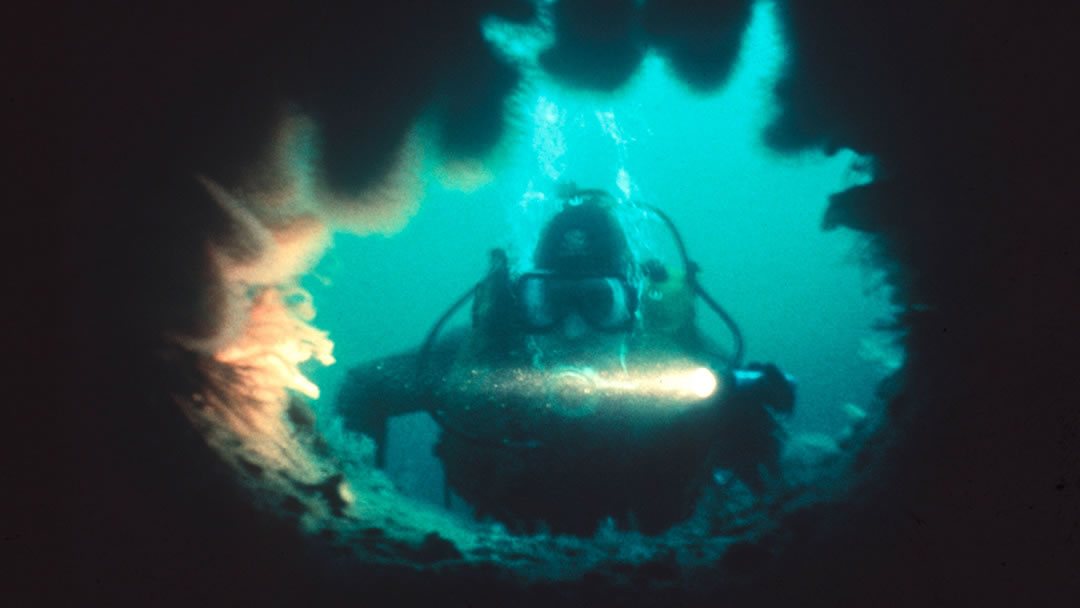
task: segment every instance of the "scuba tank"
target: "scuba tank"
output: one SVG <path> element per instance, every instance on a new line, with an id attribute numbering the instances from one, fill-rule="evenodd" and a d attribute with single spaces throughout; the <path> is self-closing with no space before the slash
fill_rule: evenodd
<path id="1" fill-rule="evenodd" d="M 644 265 L 644 279 L 641 292 L 639 312 L 640 328 L 637 339 L 647 346 L 661 347 L 666 344 L 691 346 L 696 334 L 695 315 L 695 295 L 692 285 L 682 271 L 670 271 L 657 260 L 652 260 Z"/>

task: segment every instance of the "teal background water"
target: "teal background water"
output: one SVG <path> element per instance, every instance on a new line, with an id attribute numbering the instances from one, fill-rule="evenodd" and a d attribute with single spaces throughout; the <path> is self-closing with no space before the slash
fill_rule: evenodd
<path id="1" fill-rule="evenodd" d="M 428 170 L 425 197 L 407 227 L 392 236 L 335 235 L 333 247 L 303 284 L 312 292 L 318 312 L 315 325 L 330 332 L 338 362 L 336 366 L 306 370 L 323 390 L 320 411 L 333 401 L 347 369 L 362 362 L 417 347 L 442 312 L 485 273 L 489 249 L 506 246 L 513 254 L 528 251 L 542 222 L 554 209 L 550 200 L 556 180 L 570 180 L 658 206 L 678 224 L 691 257 L 702 266 L 701 282 L 740 324 L 747 343 L 746 361 L 773 361 L 799 381 L 795 429 L 835 433 L 847 422 L 842 408 L 846 402 L 873 409 L 873 388 L 896 360 L 872 325 L 889 317 L 887 294 L 869 269 L 858 264 L 860 244 L 849 231 L 821 232 L 820 225 L 829 194 L 868 179 L 863 160 L 848 152 L 780 157 L 766 149 L 760 137 L 773 111 L 769 90 L 784 62 L 784 48 L 768 4 L 758 4 L 735 71 L 728 84 L 714 95 L 697 95 L 669 75 L 661 58 L 648 57 L 634 80 L 614 95 L 573 93 L 534 73 L 510 107 L 511 132 L 491 164 L 495 180 L 469 194 L 447 189 Z M 728 336 L 719 320 L 700 304 L 699 319 L 706 331 L 726 343 Z M 645 247 L 663 249 L 663 232 L 644 226 Z"/>

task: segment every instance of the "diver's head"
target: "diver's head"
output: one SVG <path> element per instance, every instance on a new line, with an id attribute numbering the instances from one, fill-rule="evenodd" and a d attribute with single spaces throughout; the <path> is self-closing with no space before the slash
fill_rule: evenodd
<path id="1" fill-rule="evenodd" d="M 560 334 L 563 339 L 577 340 L 599 334 L 624 333 L 632 328 L 637 307 L 637 288 L 631 282 L 634 261 L 625 233 L 612 212 L 614 199 L 604 191 L 578 189 L 563 192 L 563 207 L 545 226 L 533 258 L 535 270 L 518 278 L 516 292 L 524 329 L 531 334 Z"/>
<path id="2" fill-rule="evenodd" d="M 605 192 L 597 190 L 574 190 L 564 193 L 562 209 L 544 227 L 533 260 L 536 270 L 569 278 L 598 277 L 628 277 L 633 263 L 633 258 L 624 232 L 612 212 L 613 198 Z"/>

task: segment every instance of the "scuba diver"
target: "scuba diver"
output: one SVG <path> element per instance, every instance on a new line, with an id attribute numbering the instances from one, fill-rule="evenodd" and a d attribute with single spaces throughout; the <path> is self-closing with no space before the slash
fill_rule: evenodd
<path id="1" fill-rule="evenodd" d="M 606 517 L 647 534 L 656 534 L 689 517 L 716 469 L 727 470 L 758 496 L 766 490 L 767 478 L 778 476 L 782 432 L 778 417 L 793 412 L 795 383 L 772 364 L 741 366 L 743 340 L 736 324 L 696 281 L 697 266 L 688 259 L 679 234 L 663 212 L 642 206 L 665 222 L 678 247 L 683 268 L 668 267 L 656 259 L 637 261 L 614 210 L 617 200 L 602 190 L 579 190 L 571 185 L 561 192 L 562 208 L 543 228 L 528 269 L 513 273 L 504 250 L 493 250 L 487 275 L 447 310 L 418 350 L 368 363 L 351 370 L 338 400 L 348 426 L 376 440 L 376 465 L 385 466 L 387 423 L 394 416 L 427 411 L 442 429 L 434 452 L 443 465 L 447 488 L 465 500 L 480 518 L 492 517 L 518 532 L 548 531 L 590 536 Z M 735 353 L 727 354 L 704 335 L 695 322 L 695 298 L 701 297 L 731 329 Z M 471 298 L 471 327 L 443 334 L 442 327 Z"/>

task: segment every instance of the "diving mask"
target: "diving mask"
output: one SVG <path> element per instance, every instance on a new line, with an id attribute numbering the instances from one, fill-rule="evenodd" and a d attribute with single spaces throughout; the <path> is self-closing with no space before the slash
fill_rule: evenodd
<path id="1" fill-rule="evenodd" d="M 556 275 L 540 273 L 527 273 L 517 280 L 515 292 L 521 313 L 521 322 L 528 333 L 542 333 L 554 330 L 571 314 L 576 314 L 591 327 L 602 332 L 618 332 L 627 331 L 632 327 L 637 306 L 637 291 L 622 278 L 610 277 L 569 278 Z"/>

